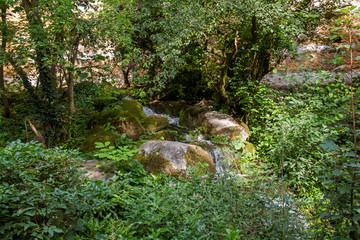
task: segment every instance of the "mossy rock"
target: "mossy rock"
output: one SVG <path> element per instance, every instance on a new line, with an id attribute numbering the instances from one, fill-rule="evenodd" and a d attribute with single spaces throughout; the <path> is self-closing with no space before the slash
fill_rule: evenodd
<path id="1" fill-rule="evenodd" d="M 128 99 L 124 99 L 121 105 L 122 110 L 130 113 L 134 115 L 137 119 L 141 121 L 142 120 L 146 117 L 143 111 L 143 107 L 142 104 L 134 100 Z"/>
<path id="2" fill-rule="evenodd" d="M 144 128 L 138 119 L 132 114 L 131 113 L 122 111 L 121 119 L 120 119 L 116 122 L 112 122 L 112 125 L 116 127 L 119 133 L 127 133 L 130 139 L 136 140 L 140 137 L 139 136 L 145 133 L 145 129 Z"/>
<path id="3" fill-rule="evenodd" d="M 144 144 L 139 148 L 143 150 L 137 155 L 135 157 L 140 163 L 144 165 L 145 170 L 150 173 L 156 174 L 160 172 L 164 174 L 168 174 L 175 177 L 187 175 L 187 170 L 189 166 L 197 166 L 199 163 L 208 165 L 207 170 L 211 172 L 215 171 L 215 167 L 210 154 L 205 151 L 200 147 L 194 145 L 177 142 L 169 141 L 152 141 Z"/>
<path id="4" fill-rule="evenodd" d="M 102 126 L 106 124 L 110 124 L 112 126 L 116 129 L 118 133 L 123 134 L 121 133 L 126 133 L 134 140 L 138 139 L 140 135 L 144 134 L 145 130 L 140 122 L 132 113 L 121 110 L 107 110 L 109 111 L 104 111 L 97 113 L 91 115 L 90 120 L 90 126 L 93 127 Z"/>
<path id="5" fill-rule="evenodd" d="M 95 142 L 101 142 L 103 143 L 108 141 L 110 142 L 110 146 L 114 146 L 116 137 L 116 135 L 110 131 L 105 130 L 101 127 L 95 127 L 85 134 L 85 138 L 82 142 L 80 148 L 81 152 L 86 153 L 96 150 L 95 146 Z"/>
<path id="6" fill-rule="evenodd" d="M 169 127 L 169 120 L 165 117 L 158 115 L 150 115 L 143 120 L 143 127 L 149 132 L 155 132 L 160 131 Z"/>
<path id="7" fill-rule="evenodd" d="M 207 106 L 201 107 L 196 107 L 192 106 L 185 109 L 181 111 L 180 116 L 180 124 L 187 127 L 201 129 L 202 133 L 210 135 L 225 135 L 229 136 L 229 141 L 237 140 L 240 135 L 242 140 L 246 140 L 249 136 L 250 132 L 248 127 L 243 123 L 239 123 L 236 121 L 229 115 L 215 111 L 211 111 L 210 112 L 211 108 Z"/>
<path id="8" fill-rule="evenodd" d="M 203 115 L 208 111 L 209 111 L 209 108 L 207 107 L 202 107 L 198 108 L 198 107 L 191 106 L 186 108 L 185 108 L 180 111 L 180 117 L 179 121 L 180 125 L 187 127 L 194 128 L 199 126 Z"/>
<path id="9" fill-rule="evenodd" d="M 184 101 L 160 101 L 162 102 L 157 102 L 151 103 L 151 109 L 152 109 L 156 112 L 161 112 L 173 117 L 179 117 L 180 115 L 181 110 L 191 106 Z"/>
<path id="10" fill-rule="evenodd" d="M 239 140 L 239 138 L 243 140 L 245 140 L 248 138 L 249 134 L 249 133 L 245 128 L 240 125 L 238 126 L 232 126 L 219 129 L 220 130 L 214 129 L 209 128 L 211 129 L 208 132 L 208 134 L 222 136 L 220 135 L 225 135 L 229 136 L 228 140 L 230 141 Z"/>
<path id="11" fill-rule="evenodd" d="M 89 125 L 92 127 L 97 126 L 101 126 L 105 124 L 110 123 L 114 120 L 119 119 L 123 114 L 121 110 L 106 110 L 108 111 L 103 111 L 95 113 L 93 113 L 90 117 Z"/>

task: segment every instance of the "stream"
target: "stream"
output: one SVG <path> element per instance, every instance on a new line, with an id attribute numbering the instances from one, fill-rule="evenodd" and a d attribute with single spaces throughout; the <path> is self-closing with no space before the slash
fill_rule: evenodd
<path id="1" fill-rule="evenodd" d="M 206 140 L 205 136 L 199 132 L 195 130 L 195 131 L 191 129 L 180 125 L 179 122 L 179 117 L 173 117 L 163 113 L 159 112 L 159 110 L 150 106 L 144 106 L 143 111 L 146 116 L 155 115 L 159 115 L 165 117 L 169 120 L 169 129 L 175 131 L 184 139 L 182 142 L 196 145 L 202 148 L 211 155 L 217 173 L 223 173 L 227 171 L 227 164 L 225 161 L 225 157 L 220 147 L 213 143 L 209 140 Z"/>
<path id="2" fill-rule="evenodd" d="M 220 147 L 215 144 L 209 140 L 206 140 L 205 136 L 198 132 L 183 126 L 179 125 L 179 117 L 173 117 L 163 113 L 161 113 L 161 109 L 157 108 L 154 106 L 144 106 L 143 111 L 146 116 L 155 115 L 159 115 L 165 117 L 169 120 L 170 130 L 177 131 L 178 134 L 182 136 L 184 140 L 182 142 L 196 145 L 202 148 L 211 155 L 218 176 L 222 176 L 226 173 L 230 173 L 226 176 L 241 177 L 250 177 L 247 175 L 238 173 L 234 174 L 228 171 L 229 168 L 224 155 Z M 294 216 L 294 222 L 289 223 L 289 227 L 296 226 L 295 222 L 299 222 L 304 228 L 308 228 L 309 224 L 301 213 L 297 209 L 294 204 L 295 200 L 292 199 L 293 197 L 291 193 L 271 199 L 261 199 L 267 202 L 265 205 L 266 207 L 275 211 L 279 214 L 282 214 L 283 209 L 288 208 L 288 213 Z M 264 224 L 271 225 L 271 220 L 267 220 Z"/>

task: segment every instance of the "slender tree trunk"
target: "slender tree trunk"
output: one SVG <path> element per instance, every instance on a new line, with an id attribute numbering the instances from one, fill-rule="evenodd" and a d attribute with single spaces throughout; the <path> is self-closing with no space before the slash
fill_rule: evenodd
<path id="1" fill-rule="evenodd" d="M 67 81 L 68 93 L 69 109 L 71 118 L 75 113 L 76 112 L 74 98 L 74 74 L 73 72 L 69 72 L 69 75 Z"/>
<path id="2" fill-rule="evenodd" d="M 226 83 L 228 75 L 228 66 L 226 62 L 225 65 L 223 69 L 222 70 L 221 76 L 218 88 L 219 92 L 218 91 L 219 97 L 219 102 L 222 104 L 226 104 L 228 101 L 228 97 L 226 93 Z"/>
<path id="3" fill-rule="evenodd" d="M 71 67 L 68 71 L 68 73 L 66 78 L 68 89 L 68 96 L 69 106 L 70 116 L 72 117 L 75 113 L 76 111 L 74 97 L 74 79 L 75 61 L 76 61 L 80 43 L 80 33 L 78 33 L 75 38 L 70 52 L 70 56 L 69 60 L 70 60 Z M 76 31 L 76 28 L 74 28 L 74 31 Z"/>
<path id="4" fill-rule="evenodd" d="M 5 93 L 6 91 L 5 87 L 4 70 L 4 65 L 2 64 L 0 68 L 0 89 L 4 92 L 1 96 L 4 109 L 4 115 L 6 118 L 10 118 L 10 110 L 8 101 L 7 97 Z M 6 17 L 7 8 L 6 4 L 3 4 L 1 8 L 1 13 L 2 25 L 1 34 L 2 38 L 1 51 L 2 53 L 6 53 L 7 36 Z"/>
<path id="5" fill-rule="evenodd" d="M 129 68 L 125 71 L 123 71 L 124 81 L 126 87 L 129 88 L 130 88 L 131 84 L 130 86 L 129 75 L 130 70 Z"/>
<path id="6" fill-rule="evenodd" d="M 37 109 L 41 117 L 41 120 L 45 126 L 46 131 L 45 138 L 47 142 L 47 146 L 51 147 L 54 143 L 58 142 L 62 133 L 61 110 L 59 106 L 59 99 L 56 87 L 56 74 L 53 70 L 52 66 L 49 66 L 47 59 L 48 59 L 55 55 L 52 53 L 50 40 L 48 36 L 41 18 L 40 13 L 37 9 L 39 6 L 39 0 L 22 0 L 22 5 L 26 13 L 26 17 L 29 23 L 29 28 L 37 31 L 30 31 L 30 37 L 36 44 L 35 50 L 36 56 L 35 60 L 39 74 L 39 80 L 41 85 L 41 89 L 44 96 L 41 108 Z"/>

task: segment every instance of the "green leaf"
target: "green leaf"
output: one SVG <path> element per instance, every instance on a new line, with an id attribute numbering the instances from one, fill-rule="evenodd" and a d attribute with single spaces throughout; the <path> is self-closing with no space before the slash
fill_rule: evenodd
<path id="1" fill-rule="evenodd" d="M 342 173 L 340 169 L 336 169 L 332 171 L 332 174 L 335 176 L 340 176 Z"/>
<path id="2" fill-rule="evenodd" d="M 352 220 L 355 222 L 358 222 L 360 219 L 360 214 L 353 216 Z"/>
<path id="3" fill-rule="evenodd" d="M 105 147 L 104 143 L 100 142 L 95 142 L 95 148 L 104 148 Z"/>
<path id="4" fill-rule="evenodd" d="M 327 152 L 329 152 L 334 151 L 339 149 L 339 148 L 333 141 L 329 140 L 325 140 L 320 144 L 320 148 L 321 147 Z"/>

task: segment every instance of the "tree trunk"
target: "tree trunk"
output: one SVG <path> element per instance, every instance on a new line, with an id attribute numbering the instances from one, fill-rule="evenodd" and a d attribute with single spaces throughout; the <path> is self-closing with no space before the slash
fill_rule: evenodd
<path id="1" fill-rule="evenodd" d="M 70 54 L 70 61 L 71 67 L 72 68 L 68 69 L 68 77 L 66 78 L 68 89 L 68 96 L 69 106 L 70 116 L 72 117 L 75 113 L 76 112 L 74 98 L 74 69 L 76 58 L 77 58 L 78 50 L 80 42 L 80 36 L 78 33 L 77 36 L 74 41 L 72 47 Z"/>
<path id="2" fill-rule="evenodd" d="M 123 71 L 124 81 L 126 88 L 130 88 L 131 84 L 130 86 L 129 75 L 130 70 L 129 68 L 125 71 Z"/>
<path id="3" fill-rule="evenodd" d="M 219 100 L 220 104 L 226 104 L 228 101 L 228 97 L 226 93 L 226 84 L 228 72 L 228 67 L 226 62 L 225 65 L 223 69 L 222 70 L 221 77 L 218 88 L 219 92 Z"/>
<path id="4" fill-rule="evenodd" d="M 51 49 L 51 43 L 48 36 L 40 15 L 40 11 L 36 11 L 40 4 L 38 0 L 28 1 L 30 0 L 22 0 L 22 5 L 26 13 L 26 17 L 29 23 L 29 27 L 37 31 L 30 31 L 30 37 L 36 44 L 35 50 L 36 56 L 35 61 L 39 75 L 39 79 L 41 86 L 41 90 L 44 95 L 41 108 L 38 107 L 37 110 L 39 113 L 42 121 L 46 130 L 45 138 L 47 142 L 47 146 L 51 147 L 55 143 L 59 141 L 60 136 L 63 132 L 62 131 L 61 110 L 59 104 L 59 100 L 55 82 L 56 80 L 56 75 L 52 70 L 52 66 L 50 66 L 46 60 L 54 56 Z"/>
<path id="5" fill-rule="evenodd" d="M 74 98 L 74 76 L 73 72 L 69 72 L 69 75 L 67 81 L 68 93 L 69 109 L 71 118 L 75 113 L 76 112 Z"/>
<path id="6" fill-rule="evenodd" d="M 7 97 L 5 93 L 6 91 L 5 87 L 4 70 L 4 65 L 2 64 L 0 68 L 0 89 L 2 90 L 3 94 L 1 94 L 2 101 L 4 109 L 4 115 L 6 118 L 10 118 L 10 110 L 8 101 Z M 1 51 L 2 53 L 6 53 L 7 36 L 6 17 L 7 8 L 6 4 L 3 4 L 1 7 L 1 13 L 2 25 L 1 34 L 2 38 Z"/>

